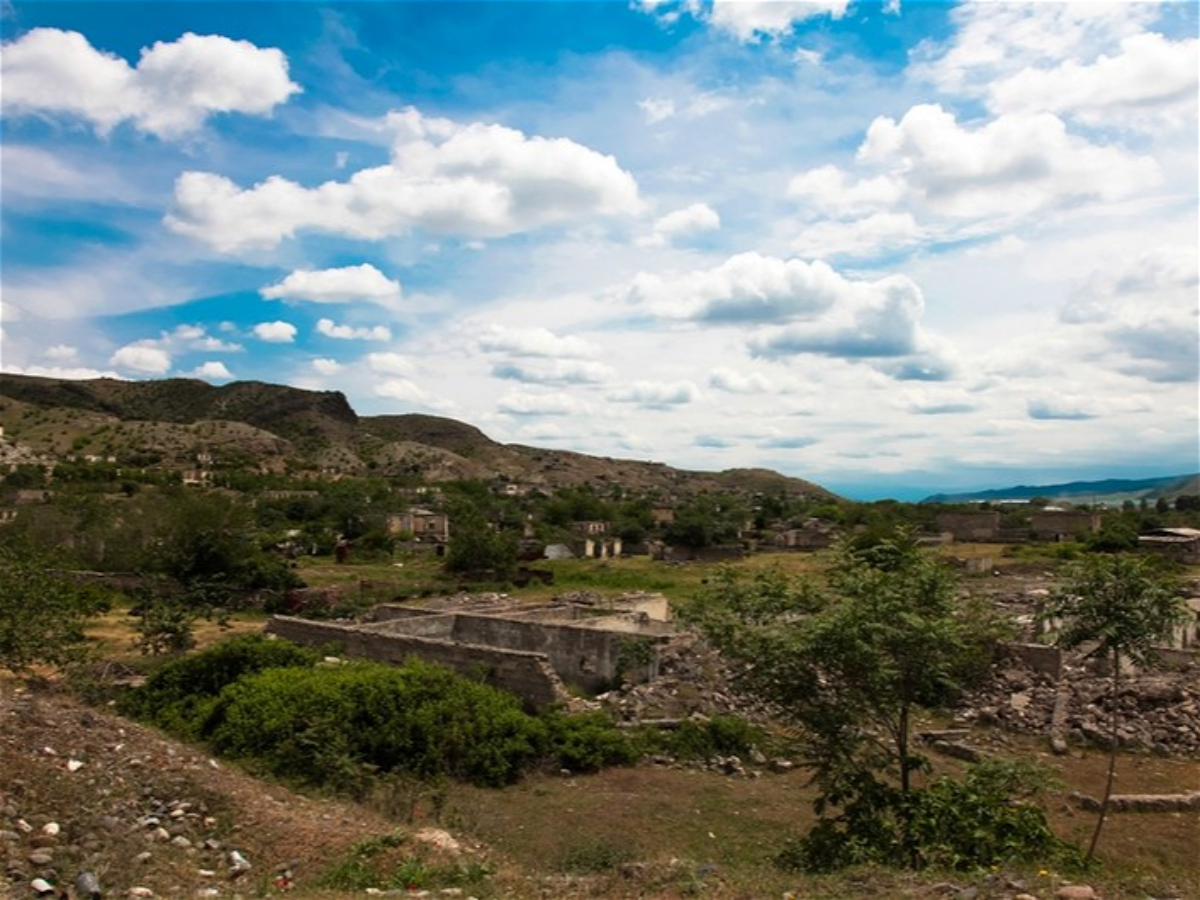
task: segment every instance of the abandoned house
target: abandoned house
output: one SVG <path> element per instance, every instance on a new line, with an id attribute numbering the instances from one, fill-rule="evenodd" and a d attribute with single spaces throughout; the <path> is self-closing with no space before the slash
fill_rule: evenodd
<path id="1" fill-rule="evenodd" d="M 1032 513 L 1030 517 L 1030 527 L 1034 537 L 1043 540 L 1059 541 L 1072 540 L 1101 530 L 1101 517 L 1099 513 L 1048 509 L 1043 511 Z"/>
<path id="2" fill-rule="evenodd" d="M 531 710 L 567 700 L 572 689 L 592 692 L 605 689 L 621 679 L 644 681 L 657 676 L 660 651 L 675 635 L 672 626 L 631 605 L 602 610 L 571 602 L 532 607 L 499 602 L 491 607 L 441 610 L 385 603 L 375 609 L 369 621 L 350 624 L 308 620 L 289 616 L 273 616 L 267 623 L 267 632 L 297 643 L 321 647 L 332 646 L 348 656 L 400 664 L 411 656 L 442 665 L 518 695 Z"/>
<path id="3" fill-rule="evenodd" d="M 1000 512 L 993 510 L 976 510 L 978 511 L 938 513 L 935 524 L 940 531 L 949 533 L 955 541 L 970 542 L 988 542 L 997 540 L 1000 532 Z"/>
<path id="4" fill-rule="evenodd" d="M 1185 563 L 1200 563 L 1200 529 L 1181 527 L 1170 527 L 1152 530 L 1138 536 L 1139 547 Z"/>
<path id="5" fill-rule="evenodd" d="M 446 544 L 449 539 L 449 519 L 447 515 L 431 511 L 427 509 L 414 507 L 401 514 L 390 516 L 386 524 L 390 534 L 410 533 L 418 543 L 437 544 Z"/>

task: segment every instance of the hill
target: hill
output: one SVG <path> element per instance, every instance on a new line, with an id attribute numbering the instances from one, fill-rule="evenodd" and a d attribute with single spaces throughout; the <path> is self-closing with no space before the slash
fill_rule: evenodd
<path id="1" fill-rule="evenodd" d="M 496 442 L 472 425 L 448 418 L 418 414 L 359 416 L 341 392 L 321 392 L 259 382 L 235 382 L 218 387 L 191 378 L 140 382 L 109 379 L 70 381 L 0 373 L 0 423 L 12 452 L 52 459 L 90 458 L 185 469 L 204 464 L 272 471 L 373 474 L 430 483 L 462 479 L 482 479 L 551 490 L 580 484 L 617 485 L 628 491 L 668 496 L 701 492 L 786 493 L 820 499 L 837 499 L 835 494 L 811 482 L 760 469 L 735 469 L 715 473 L 676 469 L 659 462 L 620 459 Z"/>
<path id="2" fill-rule="evenodd" d="M 935 494 L 921 501 L 925 503 L 947 503 L 1015 501 L 1024 501 L 1039 497 L 1048 499 L 1114 505 L 1119 505 L 1127 500 L 1136 502 L 1143 500 L 1154 501 L 1160 498 L 1172 501 L 1180 496 L 1200 494 L 1200 474 L 1142 479 L 1111 479 L 1096 481 L 1083 481 L 1046 485 L 1024 485 L 959 494 Z"/>

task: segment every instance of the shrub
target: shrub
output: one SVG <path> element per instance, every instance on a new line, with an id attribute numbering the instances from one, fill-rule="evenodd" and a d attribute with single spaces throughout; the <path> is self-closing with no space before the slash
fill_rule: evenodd
<path id="1" fill-rule="evenodd" d="M 709 759 L 716 756 L 746 755 L 755 747 L 762 744 L 764 736 L 762 731 L 739 717 L 730 715 L 718 715 L 702 720 L 686 719 L 674 731 L 662 732 L 654 742 L 661 751 L 681 759 Z"/>
<path id="2" fill-rule="evenodd" d="M 441 667 L 410 660 L 403 668 L 362 662 L 334 669 L 270 669 L 245 677 L 223 691 L 203 727 L 217 753 L 258 759 L 273 773 L 309 783 L 353 790 L 363 786 L 355 774 L 363 771 L 404 772 L 429 779 L 445 775 L 483 786 L 510 784 L 537 755 L 546 738 L 543 725 L 523 712 L 514 696 L 465 679 Z"/>
<path id="3" fill-rule="evenodd" d="M 555 713 L 546 718 L 551 749 L 560 767 L 575 772 L 586 773 L 595 772 L 609 766 L 631 765 L 640 757 L 639 749 L 632 740 L 602 713 L 589 713 L 571 716 Z"/>
<path id="4" fill-rule="evenodd" d="M 243 635 L 220 643 L 198 654 L 169 661 L 161 665 L 152 673 L 143 687 L 122 700 L 122 712 L 141 718 L 182 737 L 194 739 L 200 736 L 201 726 L 222 690 L 246 675 L 271 668 L 310 666 L 320 658 L 318 652 L 281 640 L 272 640 L 262 635 Z"/>
<path id="5" fill-rule="evenodd" d="M 787 843 L 775 860 L 782 868 L 817 873 L 828 872 L 854 865 L 867 864 L 902 867 L 913 865 L 968 870 L 1013 863 L 1059 862 L 1071 865 L 1079 862 L 1078 849 L 1058 839 L 1049 826 L 1044 809 L 1034 800 L 1042 785 L 1038 770 L 1025 764 L 1001 760 L 991 760 L 971 766 L 962 780 L 942 777 L 923 789 L 908 792 L 907 797 L 895 788 L 876 781 L 861 785 L 838 817 L 821 819 L 807 835 Z M 906 825 L 908 841 L 901 839 Z"/>

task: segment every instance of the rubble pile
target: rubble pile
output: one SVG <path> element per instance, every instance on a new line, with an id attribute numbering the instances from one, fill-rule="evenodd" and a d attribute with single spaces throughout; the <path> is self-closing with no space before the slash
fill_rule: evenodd
<path id="1" fill-rule="evenodd" d="M 1069 743 L 1107 748 L 1110 742 L 1109 678 L 1077 660 L 1065 664 L 1060 682 L 1021 666 L 1016 659 L 1007 659 L 986 685 L 964 696 L 957 718 L 964 723 L 996 726 L 1011 732 L 1050 735 L 1056 702 L 1060 707 L 1058 730 Z M 1117 741 L 1123 749 L 1150 751 L 1164 755 L 1200 755 L 1200 683 L 1193 669 L 1155 672 L 1125 676 L 1117 700 L 1119 719 Z"/>

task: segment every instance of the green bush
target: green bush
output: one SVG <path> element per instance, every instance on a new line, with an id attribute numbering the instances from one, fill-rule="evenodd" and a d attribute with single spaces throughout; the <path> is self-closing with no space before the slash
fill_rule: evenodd
<path id="1" fill-rule="evenodd" d="M 215 751 L 234 757 L 259 759 L 272 773 L 309 783 L 353 790 L 361 786 L 356 771 L 405 772 L 422 778 L 451 777 L 484 786 L 499 786 L 515 781 L 546 743 L 543 723 L 521 711 L 516 697 L 465 679 L 441 667 L 410 660 L 403 668 L 361 662 L 333 669 L 271 669 L 247 676 L 224 690 L 203 727 Z"/>
<path id="2" fill-rule="evenodd" d="M 243 635 L 220 643 L 198 654 L 169 661 L 154 670 L 143 687 L 121 699 L 122 712 L 143 719 L 182 737 L 193 739 L 199 738 L 204 721 L 222 690 L 249 674 L 272 668 L 312 666 L 319 658 L 318 652 L 281 640 L 272 640 L 263 635 Z"/>
<path id="3" fill-rule="evenodd" d="M 560 768 L 581 773 L 595 772 L 610 766 L 631 765 L 642 755 L 633 740 L 602 713 L 589 713 L 569 716 L 556 713 L 546 717 L 551 748 Z"/>
<path id="4" fill-rule="evenodd" d="M 681 759 L 708 759 L 718 756 L 748 755 L 752 748 L 763 744 L 764 736 L 762 731 L 739 717 L 730 715 L 716 715 L 707 719 L 685 719 L 676 729 L 660 733 L 654 741 L 656 749 Z"/>
<path id="5" fill-rule="evenodd" d="M 1043 808 L 1035 799 L 1042 786 L 1039 772 L 1027 764 L 1002 760 L 991 760 L 971 766 L 962 779 L 942 777 L 922 789 L 909 792 L 907 798 L 897 789 L 870 778 L 857 786 L 853 797 L 835 818 L 822 818 L 806 836 L 788 842 L 775 860 L 782 868 L 819 874 L 861 864 L 901 867 L 935 867 L 964 871 L 1006 864 L 1056 863 L 1069 866 L 1079 864 L 1078 849 L 1058 839 L 1050 828 Z"/>

